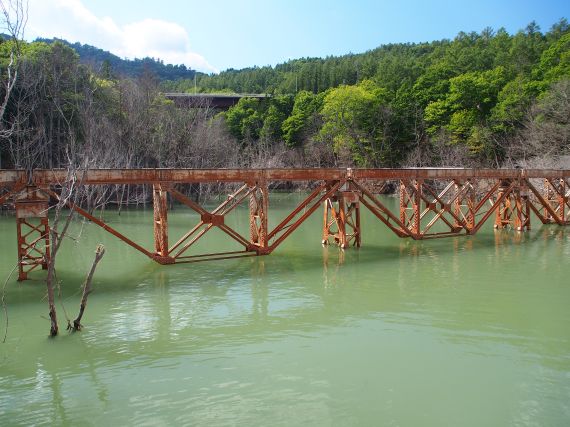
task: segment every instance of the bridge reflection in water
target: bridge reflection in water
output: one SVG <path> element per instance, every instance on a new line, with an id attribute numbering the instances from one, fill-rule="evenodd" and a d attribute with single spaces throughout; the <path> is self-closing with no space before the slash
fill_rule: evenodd
<path id="1" fill-rule="evenodd" d="M 475 234 L 493 215 L 495 228 L 511 227 L 518 231 L 530 230 L 532 211 L 543 224 L 570 225 L 570 170 L 478 169 L 423 168 L 418 169 L 172 169 L 99 169 L 76 172 L 72 177 L 66 170 L 36 170 L 30 173 L 20 170 L 0 170 L 0 205 L 11 198 L 15 202 L 18 242 L 19 280 L 25 280 L 29 272 L 39 267 L 46 268 L 49 261 L 49 226 L 48 213 L 49 199 L 61 200 L 61 188 L 70 188 L 70 182 L 83 186 L 120 185 L 152 185 L 154 248 L 149 250 L 66 198 L 64 202 L 71 209 L 160 264 L 169 264 L 270 254 L 323 204 L 322 244 L 336 244 L 343 248 L 361 245 L 360 209 L 362 205 L 398 236 L 415 240 Z M 269 186 L 283 182 L 307 182 L 312 191 L 283 219 L 271 219 L 269 200 Z M 175 186 L 196 183 L 234 183 L 237 189 L 213 210 L 208 210 L 178 190 Z M 198 213 L 200 220 L 171 245 L 168 225 L 168 196 Z M 191 254 L 190 249 L 212 229 L 218 229 L 241 249 Z M 394 181 L 399 185 L 399 211 L 393 211 L 376 197 L 374 190 Z M 249 230 L 240 230 L 225 220 L 240 205 L 247 203 L 249 208 Z"/>

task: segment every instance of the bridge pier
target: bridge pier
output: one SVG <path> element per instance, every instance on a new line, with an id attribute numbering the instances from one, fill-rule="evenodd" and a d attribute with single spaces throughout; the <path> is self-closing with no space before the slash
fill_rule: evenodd
<path id="1" fill-rule="evenodd" d="M 475 212 L 476 204 L 474 191 L 472 183 L 470 180 L 466 180 L 463 184 L 458 180 L 454 180 L 454 185 L 455 197 L 452 202 L 454 217 L 453 225 L 457 229 L 465 228 L 467 235 L 475 226 Z"/>
<path id="2" fill-rule="evenodd" d="M 563 225 L 570 224 L 570 207 L 569 203 L 570 195 L 570 188 L 565 179 L 548 179 L 544 179 L 545 199 L 546 201 L 551 207 L 554 212 L 554 216 L 552 213 L 546 212 L 546 220 L 551 223 L 557 223 Z"/>
<path id="3" fill-rule="evenodd" d="M 361 243 L 360 208 L 360 196 L 358 192 L 350 190 L 340 190 L 324 201 L 324 214 L 322 244 L 327 245 L 332 241 L 343 249 L 349 248 L 351 242 L 355 247 L 360 247 Z"/>
<path id="4" fill-rule="evenodd" d="M 35 186 L 26 186 L 24 190 L 17 196 L 15 204 L 17 231 L 18 267 L 18 281 L 22 281 L 27 279 L 30 272 L 40 266 L 45 270 L 47 268 L 50 257 L 50 234 L 48 212 L 48 197 L 44 194 Z"/>
<path id="5" fill-rule="evenodd" d="M 518 182 L 513 183 L 506 180 L 501 182 L 498 192 L 498 199 L 503 199 L 496 211 L 494 229 L 500 229 L 511 226 L 517 231 L 529 231 L 531 228 L 530 211 L 529 192 L 528 188 L 524 183 Z"/>
<path id="6" fill-rule="evenodd" d="M 175 261 L 169 256 L 168 235 L 167 199 L 167 191 L 160 183 L 155 183 L 153 186 L 153 215 L 154 237 L 156 261 L 162 264 L 169 264 Z"/>
<path id="7" fill-rule="evenodd" d="M 256 184 L 251 190 L 249 202 L 250 239 L 252 245 L 260 255 L 268 252 L 268 219 L 267 215 L 268 211 L 268 191 L 267 182 L 256 183 Z"/>

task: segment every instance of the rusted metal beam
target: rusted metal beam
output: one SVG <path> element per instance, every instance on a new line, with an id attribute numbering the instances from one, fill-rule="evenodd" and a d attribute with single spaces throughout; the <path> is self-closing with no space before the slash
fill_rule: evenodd
<path id="1" fill-rule="evenodd" d="M 13 197 L 25 187 L 25 184 L 20 182 L 16 182 L 11 189 L 8 189 L 8 191 L 0 196 L 0 205 L 1 205 L 6 201 Z"/>
<path id="2" fill-rule="evenodd" d="M 344 178 L 384 180 L 443 179 L 459 179 L 478 178 L 501 179 L 523 179 L 534 178 L 565 179 L 570 178 L 570 170 L 501 169 L 426 168 L 392 169 L 320 169 L 313 168 L 309 169 L 92 169 L 79 172 L 78 182 L 86 185 L 109 184 L 136 184 L 200 182 L 253 182 L 265 179 L 269 181 L 296 181 L 339 180 Z M 35 169 L 30 176 L 30 183 L 54 185 L 64 183 L 68 178 L 68 170 L 45 170 Z M 28 172 L 23 170 L 0 170 L 0 185 L 28 182 Z"/>
<path id="3" fill-rule="evenodd" d="M 457 179 L 478 178 L 499 179 L 550 178 L 566 178 L 570 177 L 570 170 L 542 169 L 478 169 L 456 168 L 396 168 L 394 169 L 352 169 L 352 175 L 355 180 L 370 179 L 380 180 L 419 179 L 429 180 L 434 179 Z"/>
<path id="4" fill-rule="evenodd" d="M 209 212 L 195 202 L 171 187 L 167 189 L 176 199 L 200 214 L 200 222 L 175 243 L 168 251 L 172 254 L 177 248 L 178 250 L 173 257 L 176 263 L 179 259 L 188 258 L 182 256 L 184 252 L 190 248 L 195 243 L 210 230 L 215 226 L 242 245 L 243 245 L 246 251 L 252 251 L 252 244 L 236 231 L 224 224 L 224 217 L 232 211 L 249 196 L 256 188 L 248 188 L 248 184 L 244 184 L 235 192 L 227 197 L 227 199 L 211 212 Z M 193 236 L 192 240 L 187 240 Z M 184 243 L 183 247 L 178 249 Z"/>
<path id="5" fill-rule="evenodd" d="M 530 207 L 544 224 L 549 223 L 555 222 L 560 225 L 564 225 L 563 221 L 552 207 L 549 202 L 545 199 L 535 186 L 527 179 L 523 180 L 536 198 L 541 207 L 546 213 L 542 212 L 531 202 Z"/>
<path id="6" fill-rule="evenodd" d="M 567 190 L 567 185 L 565 179 L 561 178 L 557 179 L 553 179 L 547 178 L 545 186 L 546 186 L 548 192 L 552 196 L 547 198 L 557 215 L 557 222 L 561 224 L 565 224 L 568 222 L 567 213 L 570 213 L 569 194 Z"/>
<path id="7" fill-rule="evenodd" d="M 319 194 L 326 188 L 327 185 L 326 182 L 320 185 L 313 190 L 290 214 L 275 227 L 273 231 L 268 234 L 268 239 L 272 239 L 278 232 L 282 231 L 285 226 L 303 209 Z"/>
<path id="8" fill-rule="evenodd" d="M 518 231 L 530 230 L 530 209 L 528 197 L 528 189 L 524 184 L 524 180 L 519 181 L 513 181 L 513 186 L 512 190 L 508 196 L 504 198 L 500 205 L 495 212 L 496 215 L 494 227 L 500 229 L 500 228 L 511 227 Z M 504 181 L 498 191 L 499 197 L 505 189 L 504 186 L 508 185 L 508 181 Z"/>
<path id="9" fill-rule="evenodd" d="M 269 201 L 269 195 L 267 182 L 265 180 L 256 183 L 255 187 L 253 187 L 250 196 L 249 211 L 250 233 L 250 238 L 251 244 L 257 248 L 258 252 L 259 253 L 268 251 L 268 223 Z"/>
<path id="10" fill-rule="evenodd" d="M 167 203 L 167 192 L 163 189 L 161 184 L 153 184 L 153 210 L 155 251 L 157 256 L 162 258 L 166 263 L 172 259 L 169 257 L 168 234 Z"/>
<path id="11" fill-rule="evenodd" d="M 87 185 L 112 184 L 126 184 L 181 183 L 220 182 L 241 182 L 252 183 L 266 179 L 270 181 L 307 181 L 327 179 L 342 179 L 346 174 L 346 169 L 91 169 L 82 174 L 82 184 Z M 67 170 L 35 170 L 33 174 L 33 181 L 39 184 L 55 184 L 64 182 L 67 178 Z"/>
<path id="12" fill-rule="evenodd" d="M 430 206 L 436 206 L 438 202 L 440 206 L 439 210 L 435 209 L 433 210 L 436 214 L 432 220 L 428 224 L 422 232 L 424 236 L 428 234 L 429 229 L 440 219 L 449 227 L 451 233 L 457 233 L 463 228 L 467 229 L 466 225 L 456 211 L 457 207 L 457 203 L 465 189 L 464 187 L 458 190 L 455 179 L 449 183 L 445 189 L 438 194 L 428 185 L 424 183 L 424 188 L 431 194 L 434 199 L 430 202 Z M 455 193 L 449 202 L 445 202 L 443 198 L 453 187 L 455 189 Z M 455 222 L 453 223 L 444 216 L 446 213 L 452 217 Z M 427 198 L 424 197 L 424 201 L 428 202 Z M 427 208 L 422 215 L 428 212 Z"/>
<path id="13" fill-rule="evenodd" d="M 18 269 L 18 280 L 20 281 L 28 279 L 28 273 L 41 266 L 43 270 L 46 269 L 50 258 L 50 241 L 48 215 L 48 198 L 36 188 L 32 186 L 25 186 L 16 198 L 15 205 L 17 229 Z"/>
<path id="14" fill-rule="evenodd" d="M 126 243 L 130 246 L 142 253 L 151 259 L 155 260 L 160 263 L 160 257 L 146 249 L 110 226 L 103 221 L 95 217 L 70 201 L 66 201 L 65 203 L 68 208 L 76 212 L 80 215 L 86 218 L 93 223 L 97 225 Z M 54 198 L 60 200 L 60 195 L 48 188 L 39 188 L 44 192 Z"/>
<path id="15" fill-rule="evenodd" d="M 472 230 L 470 230 L 469 234 L 475 234 L 484 224 L 490 217 L 499 207 L 505 198 L 509 195 L 513 188 L 515 184 L 511 183 L 498 197 L 497 199 L 489 209 L 483 216 L 474 226 Z M 490 200 L 493 193 L 487 193 L 484 199 L 480 201 L 479 205 L 479 209 L 476 209 L 475 214 L 479 211 L 480 208 L 484 205 L 486 201 Z M 497 186 L 492 188 L 499 188 Z"/>
<path id="16" fill-rule="evenodd" d="M 276 237 L 275 241 L 271 243 L 268 249 L 270 253 L 280 244 L 308 218 L 320 205 L 324 201 L 337 191 L 346 181 L 345 179 L 332 183 L 325 183 L 316 189 L 289 215 L 269 234 L 269 239 Z M 307 208 L 307 206 L 314 201 L 323 190 L 325 193 L 313 203 L 313 205 Z M 304 209 L 304 213 L 292 223 L 290 222 Z"/>
<path id="17" fill-rule="evenodd" d="M 10 170 L 0 169 L 0 187 L 7 187 L 12 186 L 18 183 L 24 184 L 27 179 L 27 175 L 26 171 L 22 170 Z"/>
<path id="18" fill-rule="evenodd" d="M 360 201 L 379 219 L 386 225 L 396 234 L 400 237 L 410 237 L 412 232 L 405 226 L 403 222 L 399 219 L 386 207 L 367 189 L 357 181 L 354 180 L 350 183 L 361 192 Z M 367 199 L 366 198 L 370 199 L 370 203 Z M 394 222 L 395 226 L 390 221 Z"/>
<path id="19" fill-rule="evenodd" d="M 339 246 L 343 249 L 349 247 L 351 240 L 354 246 L 360 247 L 361 242 L 359 193 L 352 190 L 346 190 L 338 192 L 324 201 L 324 211 L 323 228 L 322 245 L 330 244 L 330 238 Z"/>

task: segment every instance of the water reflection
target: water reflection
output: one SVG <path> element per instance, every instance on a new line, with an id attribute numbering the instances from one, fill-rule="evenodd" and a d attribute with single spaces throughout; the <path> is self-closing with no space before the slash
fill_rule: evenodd
<path id="1" fill-rule="evenodd" d="M 268 316 L 269 294 L 269 283 L 267 279 L 267 275 L 265 273 L 265 263 L 262 258 L 257 262 L 251 263 L 252 275 L 252 283 L 251 287 L 252 291 L 252 317 L 255 322 L 263 322 L 267 320 Z"/>
<path id="2" fill-rule="evenodd" d="M 566 230 L 546 226 L 524 233 L 489 229 L 475 236 L 419 241 L 398 239 L 371 218 L 363 216 L 364 247 L 342 251 L 333 246 L 319 247 L 319 219 L 308 223 L 273 256 L 162 268 L 127 252 L 103 265 L 85 315 L 85 331 L 48 342 L 42 334 L 46 326 L 37 314 L 45 311 L 42 288 L 16 288 L 8 344 L 0 349 L 0 420 L 31 425 L 45 420 L 57 424 L 97 423 L 214 424 L 323 423 L 372 424 L 379 419 L 414 425 L 466 424 L 465 416 L 482 424 L 558 424 L 567 417 L 570 392 L 570 351 L 567 268 L 570 243 Z M 63 280 L 73 283 L 82 280 L 80 255 L 70 252 L 60 271 Z M 84 235 L 88 247 L 97 242 L 90 228 Z M 33 404 L 33 411 L 25 411 L 23 401 Z"/>

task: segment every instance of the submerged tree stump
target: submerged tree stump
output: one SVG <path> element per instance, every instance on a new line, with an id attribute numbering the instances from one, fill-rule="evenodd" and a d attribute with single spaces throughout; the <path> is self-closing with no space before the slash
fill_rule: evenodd
<path id="1" fill-rule="evenodd" d="M 70 327 L 75 331 L 81 330 L 81 323 L 80 323 L 86 307 L 88 295 L 91 293 L 91 284 L 96 267 L 99 262 L 102 258 L 105 252 L 105 248 L 101 243 L 96 247 L 95 256 L 93 263 L 89 272 L 85 280 L 83 287 L 83 292 L 80 307 L 79 313 L 77 317 L 73 322 L 73 326 Z"/>

